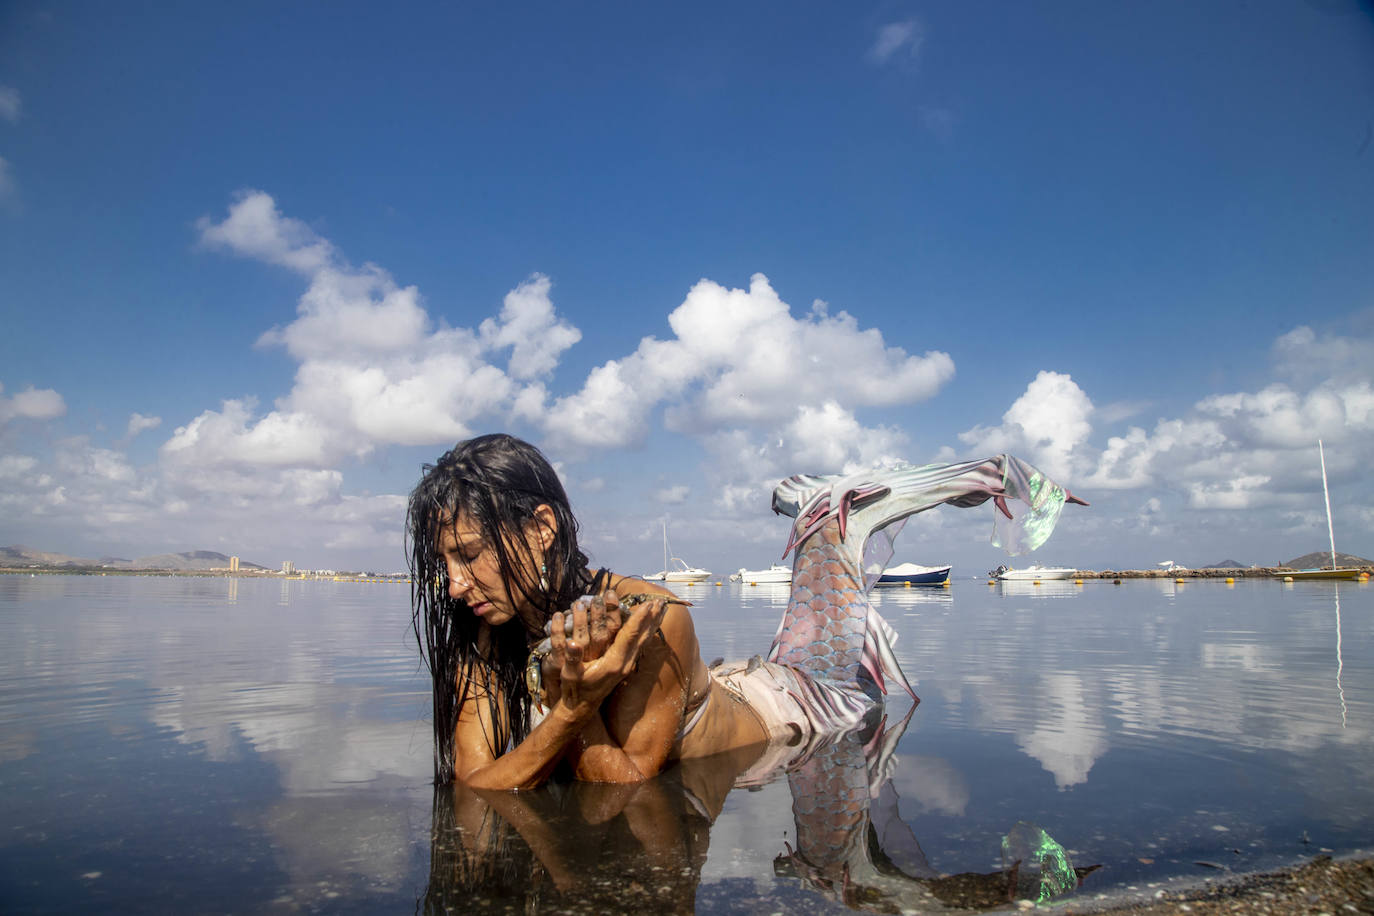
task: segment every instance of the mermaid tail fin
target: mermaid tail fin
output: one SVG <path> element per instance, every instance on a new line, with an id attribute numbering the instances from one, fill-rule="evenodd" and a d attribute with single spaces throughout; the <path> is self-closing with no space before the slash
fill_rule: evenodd
<path id="1" fill-rule="evenodd" d="M 892 541 L 907 517 L 942 504 L 972 508 L 992 498 L 1005 518 L 994 531 L 993 542 L 1015 554 L 1035 549 L 1049 537 L 1066 500 L 1084 504 L 1030 465 L 1010 455 L 948 465 L 904 466 L 833 476 L 797 475 L 781 482 L 773 493 L 773 511 L 796 518 L 784 554 L 795 551 L 791 597 L 768 659 L 802 669 L 812 677 L 857 686 L 875 700 L 885 693 L 887 680 L 892 679 L 914 696 L 891 647 L 896 635 L 869 603 L 868 593 L 892 555 Z M 1007 506 L 1007 498 L 1024 501 L 1030 507 L 1014 518 Z"/>

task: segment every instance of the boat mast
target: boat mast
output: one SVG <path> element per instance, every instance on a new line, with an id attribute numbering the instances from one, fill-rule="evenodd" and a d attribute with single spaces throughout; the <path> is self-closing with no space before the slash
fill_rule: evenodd
<path id="1" fill-rule="evenodd" d="M 1332 570 L 1337 569 L 1336 554 L 1334 543 L 1334 537 L 1326 473 L 1324 461 L 1324 450 L 1319 437 L 1319 454 L 1321 466 L 1325 504 L 1328 523 L 1328 531 L 1330 542 Z"/>

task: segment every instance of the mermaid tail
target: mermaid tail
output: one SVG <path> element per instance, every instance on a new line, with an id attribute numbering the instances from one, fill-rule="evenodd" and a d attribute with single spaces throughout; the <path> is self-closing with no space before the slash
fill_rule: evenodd
<path id="1" fill-rule="evenodd" d="M 1035 549 L 1049 537 L 1066 500 L 1086 505 L 1028 464 L 1010 455 L 950 465 L 903 466 L 840 476 L 797 475 L 780 483 L 773 493 L 773 510 L 796 518 L 785 553 L 795 550 L 791 597 L 767 659 L 802 671 L 817 683 L 818 702 L 834 702 L 832 687 L 877 701 L 886 693 L 890 679 L 916 698 L 891 649 L 896 635 L 869 602 L 868 593 L 892 555 L 892 542 L 907 517 L 942 504 L 972 508 L 992 498 L 1005 518 L 994 531 L 993 543 L 1015 554 Z M 1006 499 L 1021 499 L 1029 507 L 1014 519 Z"/>

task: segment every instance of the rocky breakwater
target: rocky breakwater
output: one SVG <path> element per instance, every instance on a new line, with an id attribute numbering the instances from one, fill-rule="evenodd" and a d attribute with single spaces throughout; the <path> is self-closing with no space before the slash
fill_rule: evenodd
<path id="1" fill-rule="evenodd" d="M 1078 578 L 1123 579 L 1233 578 L 1251 577 L 1268 578 L 1292 571 L 1284 567 L 1247 567 L 1241 568 L 1173 569 L 1138 569 L 1090 571 L 1078 571 Z"/>
<path id="2" fill-rule="evenodd" d="M 1215 579 L 1238 578 L 1280 578 L 1295 571 L 1295 567 L 1283 566 L 1260 567 L 1185 569 L 1107 570 L 1097 571 L 1081 570 L 1076 573 L 1077 578 L 1116 579 L 1183 579 L 1196 578 Z M 1360 567 L 1374 577 L 1374 565 Z"/>

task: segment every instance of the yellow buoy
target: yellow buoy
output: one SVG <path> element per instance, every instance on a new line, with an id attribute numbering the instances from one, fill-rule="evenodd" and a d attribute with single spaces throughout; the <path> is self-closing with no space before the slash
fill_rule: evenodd
<path id="1" fill-rule="evenodd" d="M 1033 580 L 1033 585 L 1038 586 L 1041 584 L 1040 580 Z"/>
<path id="2" fill-rule="evenodd" d="M 988 579 L 987 585 L 992 586 L 995 584 L 995 580 L 990 579 L 989 581 Z"/>
<path id="3" fill-rule="evenodd" d="M 1081 579 L 1075 579 L 1075 584 L 1077 585 L 1081 585 L 1083 584 L 1083 580 Z"/>
<path id="4" fill-rule="evenodd" d="M 906 581 L 903 583 L 904 587 L 910 588 L 912 583 L 910 581 Z"/>
<path id="5" fill-rule="evenodd" d="M 1234 580 L 1235 581 L 1233 577 L 1227 577 L 1224 581 L 1228 584 L 1234 584 Z"/>
<path id="6" fill-rule="evenodd" d="M 942 587 L 947 588 L 951 586 L 950 580 L 946 579 L 942 584 Z"/>

